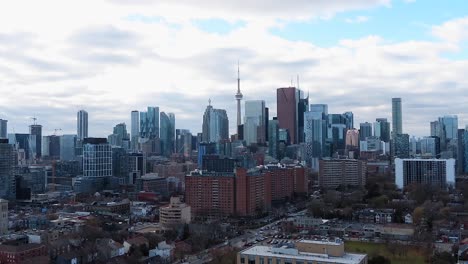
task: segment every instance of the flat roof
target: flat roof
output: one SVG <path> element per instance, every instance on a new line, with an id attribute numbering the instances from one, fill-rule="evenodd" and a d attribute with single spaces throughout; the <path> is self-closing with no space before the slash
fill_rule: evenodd
<path id="1" fill-rule="evenodd" d="M 337 241 L 327 240 L 312 240 L 302 239 L 296 242 L 303 243 L 315 244 L 326 245 L 336 245 L 334 246 L 342 245 L 344 242 L 341 240 Z"/>
<path id="2" fill-rule="evenodd" d="M 432 158 L 428 159 L 420 158 L 406 158 L 400 159 L 402 158 L 398 158 L 395 160 L 410 161 L 417 161 L 434 162 L 444 162 L 452 160 L 456 160 L 452 158 L 446 159 L 438 159 Z"/>
<path id="3" fill-rule="evenodd" d="M 245 255 L 261 256 L 268 257 L 272 257 L 284 259 L 285 258 L 298 260 L 302 260 L 314 262 L 340 263 L 345 264 L 352 264 L 359 263 L 365 259 L 367 255 L 346 253 L 340 257 L 334 257 L 324 254 L 318 254 L 303 252 L 301 252 L 297 255 L 292 255 L 276 253 L 272 252 L 272 247 L 264 246 L 254 246 L 240 252 L 240 254 Z"/>

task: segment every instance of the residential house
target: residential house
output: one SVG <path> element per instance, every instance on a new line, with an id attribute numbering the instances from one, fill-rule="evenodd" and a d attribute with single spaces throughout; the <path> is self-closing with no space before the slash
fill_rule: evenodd
<path id="1" fill-rule="evenodd" d="M 123 245 L 111 239 L 105 238 L 103 239 L 97 239 L 96 242 L 96 247 L 98 251 L 98 258 L 101 260 L 107 260 L 111 259 L 115 257 L 121 256 L 125 254 L 125 249 Z"/>
<path id="2" fill-rule="evenodd" d="M 123 245 L 125 249 L 125 253 L 127 254 L 130 251 L 131 247 L 137 248 L 141 247 L 145 247 L 149 249 L 149 240 L 142 236 L 138 236 L 130 239 L 125 240 Z"/>

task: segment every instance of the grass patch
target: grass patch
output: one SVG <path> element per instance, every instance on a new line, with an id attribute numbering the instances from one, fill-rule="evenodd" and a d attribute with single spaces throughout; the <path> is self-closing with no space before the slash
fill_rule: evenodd
<path id="1" fill-rule="evenodd" d="M 364 242 L 346 241 L 345 244 L 345 251 L 353 253 L 363 253 L 367 254 L 369 258 L 379 255 L 384 256 L 390 259 L 392 264 L 403 264 L 407 263 L 416 264 L 425 264 L 425 258 L 422 252 L 422 250 L 417 247 L 412 246 L 408 246 L 400 245 L 405 248 L 406 253 L 402 254 L 398 254 L 398 249 L 393 255 L 386 244 L 368 243 Z"/>

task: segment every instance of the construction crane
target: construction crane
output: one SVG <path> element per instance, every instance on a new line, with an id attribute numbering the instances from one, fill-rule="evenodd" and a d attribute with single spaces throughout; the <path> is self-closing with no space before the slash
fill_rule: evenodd
<path id="1" fill-rule="evenodd" d="M 57 128 L 55 129 L 54 130 L 54 136 L 58 135 L 57 134 L 57 131 L 62 131 L 62 129 L 61 128 Z"/>
<path id="2" fill-rule="evenodd" d="M 33 121 L 33 125 L 36 125 L 36 121 L 38 119 L 35 117 L 31 117 L 31 118 Z"/>

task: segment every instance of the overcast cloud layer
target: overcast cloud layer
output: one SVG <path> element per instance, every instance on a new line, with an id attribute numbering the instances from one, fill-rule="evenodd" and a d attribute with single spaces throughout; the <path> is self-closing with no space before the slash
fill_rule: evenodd
<path id="1" fill-rule="evenodd" d="M 232 131 L 234 133 L 236 77 L 237 60 L 241 65 L 241 84 L 244 99 L 265 99 L 271 116 L 276 116 L 276 88 L 290 85 L 292 76 L 300 75 L 300 88 L 310 93 L 310 103 L 327 103 L 331 113 L 354 111 L 356 124 L 382 117 L 391 118 L 391 97 L 403 97 L 404 132 L 423 137 L 429 133 L 429 122 L 442 115 L 457 114 L 461 128 L 468 123 L 467 107 L 468 95 L 467 60 L 456 56 L 462 52 L 468 37 L 468 17 L 450 17 L 443 23 L 427 25 L 423 29 L 430 38 L 424 40 L 410 39 L 394 41 L 375 34 L 353 39 L 342 39 L 333 45 L 326 46 L 306 41 L 296 41 L 274 35 L 271 29 L 280 29 L 292 22 L 330 20 L 338 14 L 393 7 L 391 0 L 348 0 L 332 1 L 320 0 L 270 1 L 224 0 L 177 0 L 120 0 L 98 1 L 94 0 L 70 1 L 56 0 L 30 1 L 16 0 L 1 2 L 0 11 L 0 118 L 9 120 L 9 132 L 26 132 L 33 116 L 44 126 L 44 134 L 52 134 L 55 128 L 61 128 L 63 133 L 76 133 L 76 112 L 81 109 L 89 111 L 90 136 L 108 136 L 115 124 L 122 122 L 129 124 L 130 110 L 143 110 L 148 106 L 159 106 L 162 111 L 176 113 L 176 128 L 188 128 L 195 133 L 200 131 L 203 112 L 210 98 L 214 107 L 227 109 Z M 222 34 L 201 29 L 196 22 L 205 20 L 225 22 L 231 28 Z M 345 20 L 347 24 L 356 25 L 373 22 L 371 17 L 360 15 Z"/>

